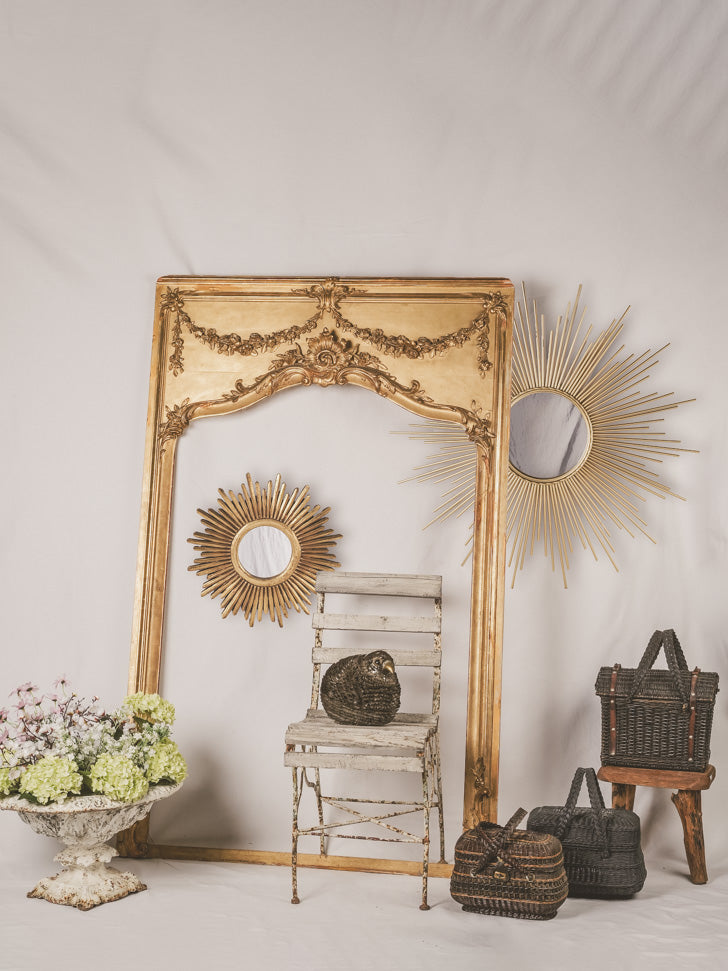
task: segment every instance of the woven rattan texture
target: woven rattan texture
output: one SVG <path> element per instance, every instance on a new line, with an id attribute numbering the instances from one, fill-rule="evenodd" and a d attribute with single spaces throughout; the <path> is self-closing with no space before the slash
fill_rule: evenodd
<path id="1" fill-rule="evenodd" d="M 508 828 L 483 822 L 461 835 L 456 844 L 454 866 L 450 887 L 451 896 L 467 911 L 482 914 L 544 921 L 553 918 L 567 896 L 568 887 L 561 845 L 555 837 L 523 830 L 512 830 L 499 844 L 498 839 Z"/>
<path id="2" fill-rule="evenodd" d="M 686 771 L 704 771 L 709 763 L 712 720 L 718 681 L 717 673 L 697 671 L 697 675 L 689 670 L 679 642 L 672 631 L 655 631 L 637 669 L 601 667 L 594 689 L 601 700 L 601 760 L 603 765 L 610 765 Z M 651 670 L 660 647 L 664 647 L 668 662 L 668 670 Z"/>
<path id="3" fill-rule="evenodd" d="M 569 896 L 613 898 L 629 897 L 641 890 L 646 878 L 646 870 L 641 846 L 640 821 L 636 813 L 626 810 L 605 808 L 594 770 L 579 768 L 575 774 L 565 806 L 545 806 L 534 809 L 529 816 L 527 825 L 530 830 L 554 835 L 562 843 L 565 868 L 569 886 Z M 591 806 L 587 808 L 575 806 L 585 776 L 587 780 Z"/>

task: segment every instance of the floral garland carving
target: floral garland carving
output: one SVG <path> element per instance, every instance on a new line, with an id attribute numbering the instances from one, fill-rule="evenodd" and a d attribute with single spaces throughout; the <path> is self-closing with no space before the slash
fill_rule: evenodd
<path id="1" fill-rule="evenodd" d="M 302 385 L 316 384 L 322 386 L 345 385 L 355 376 L 370 389 L 385 397 L 401 396 L 422 405 L 436 405 L 416 379 L 407 387 L 386 370 L 379 358 L 360 349 L 359 345 L 326 328 L 318 335 L 307 339 L 307 346 L 305 350 L 298 344 L 277 356 L 266 372 L 247 384 L 241 379 L 219 399 L 191 403 L 185 398 L 180 404 L 166 410 L 167 420 L 159 428 L 159 443 L 162 450 L 166 442 L 179 437 L 199 410 L 212 404 L 233 403 L 254 392 L 262 397 L 271 395 L 290 384 L 290 379 L 294 374 Z M 489 417 L 481 415 L 478 407 L 474 401 L 471 411 L 453 406 L 449 408 L 464 427 L 469 438 L 489 448 L 493 438 Z"/>
<path id="2" fill-rule="evenodd" d="M 323 311 L 319 310 L 302 325 L 297 325 L 266 335 L 254 332 L 246 340 L 235 333 L 220 335 L 212 328 L 204 328 L 191 322 L 187 325 L 189 332 L 202 343 L 215 350 L 218 354 L 231 356 L 237 354 L 244 356 L 252 356 L 272 350 L 281 344 L 295 341 L 315 329 L 323 315 Z"/>
<path id="3" fill-rule="evenodd" d="M 491 312 L 505 319 L 507 307 L 501 292 L 486 294 L 483 298 L 483 310 L 471 323 L 455 332 L 433 339 L 422 337 L 413 340 L 403 335 L 388 335 L 380 329 L 361 328 L 343 316 L 340 307 L 341 299 L 351 296 L 363 295 L 367 292 L 341 284 L 333 277 L 324 282 L 315 284 L 308 288 L 293 289 L 292 293 L 317 299 L 320 314 L 329 313 L 341 329 L 376 347 L 379 351 L 395 358 L 404 356 L 410 359 L 433 357 L 455 347 L 461 347 L 475 333 L 479 347 L 478 368 L 482 375 L 493 366 L 488 358 L 489 344 L 489 319 Z"/>
<path id="4" fill-rule="evenodd" d="M 184 371 L 183 357 L 184 341 L 182 330 L 183 323 L 189 327 L 192 323 L 190 317 L 184 310 L 184 304 L 179 289 L 168 288 L 161 301 L 161 313 L 175 313 L 175 322 L 172 329 L 171 344 L 174 349 L 169 359 L 168 367 L 175 377 Z"/>
<path id="5" fill-rule="evenodd" d="M 169 361 L 169 368 L 176 375 L 184 371 L 182 353 L 184 342 L 182 331 L 183 325 L 193 337 L 220 354 L 250 356 L 272 351 L 282 344 L 294 342 L 314 330 L 325 315 L 331 316 L 340 329 L 374 346 L 381 352 L 396 358 L 405 357 L 412 360 L 433 357 L 453 348 L 463 346 L 473 335 L 477 335 L 478 353 L 478 369 L 483 376 L 493 366 L 488 358 L 489 346 L 489 318 L 493 313 L 502 318 L 508 313 L 505 301 L 500 291 L 482 296 L 483 309 L 470 324 L 452 333 L 436 338 L 423 337 L 412 339 L 403 335 L 387 335 L 383 330 L 359 327 L 343 315 L 340 305 L 341 299 L 366 295 L 367 291 L 358 289 L 342 283 L 333 277 L 305 288 L 295 288 L 291 290 L 292 295 L 309 297 L 317 301 L 317 311 L 302 325 L 296 325 L 265 335 L 255 332 L 244 340 L 238 333 L 220 334 L 213 328 L 205 328 L 193 322 L 183 308 L 184 304 L 179 289 L 168 289 L 162 302 L 162 309 L 176 314 L 171 343 L 174 349 Z"/>
<path id="6" fill-rule="evenodd" d="M 272 350 L 281 344 L 288 343 L 296 340 L 315 329 L 324 314 L 324 310 L 319 309 L 302 325 L 295 325 L 267 335 L 254 332 L 246 339 L 235 333 L 221 335 L 213 328 L 205 328 L 194 323 L 184 309 L 183 299 L 179 289 L 168 288 L 162 301 L 161 310 L 175 312 L 175 322 L 173 326 L 171 344 L 174 350 L 169 359 L 169 369 L 176 376 L 184 371 L 182 352 L 184 347 L 183 326 L 199 341 L 222 355 L 231 356 L 237 354 L 244 356 L 252 356 Z"/>

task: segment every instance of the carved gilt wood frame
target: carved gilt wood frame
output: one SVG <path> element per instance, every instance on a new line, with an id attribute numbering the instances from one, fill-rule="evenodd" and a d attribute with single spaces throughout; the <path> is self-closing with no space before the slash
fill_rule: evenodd
<path id="1" fill-rule="evenodd" d="M 375 392 L 421 417 L 455 422 L 466 430 L 478 453 L 474 531 L 463 819 L 465 828 L 497 814 L 504 559 L 505 493 L 508 451 L 513 286 L 505 279 L 295 279 L 164 277 L 157 284 L 140 533 L 129 682 L 129 691 L 158 691 L 162 658 L 163 623 L 176 443 L 193 419 L 241 411 L 278 392 L 295 386 L 352 384 Z M 290 864 L 290 853 L 156 845 L 149 840 L 148 819 L 122 835 L 119 848 L 124 855 Z M 299 865 L 418 873 L 422 865 L 413 862 L 300 854 Z M 432 875 L 449 873 L 447 866 L 431 864 Z"/>

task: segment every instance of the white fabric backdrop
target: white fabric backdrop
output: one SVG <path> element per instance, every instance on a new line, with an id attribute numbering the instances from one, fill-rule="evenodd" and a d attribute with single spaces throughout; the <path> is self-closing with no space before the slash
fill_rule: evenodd
<path id="1" fill-rule="evenodd" d="M 598 763 L 598 707 L 592 684 L 601 663 L 636 661 L 654 627 L 675 627 L 692 663 L 726 676 L 726 466 L 725 313 L 728 6 L 716 0 L 414 2 L 126 2 L 5 2 L 0 3 L 0 59 L 2 355 L 5 526 L 0 551 L 3 598 L 2 695 L 29 678 L 44 686 L 64 671 L 80 691 L 116 703 L 126 686 L 143 453 L 154 281 L 160 274 L 277 275 L 503 275 L 526 283 L 550 318 L 562 312 L 580 282 L 596 328 L 631 304 L 624 340 L 634 353 L 669 342 L 650 389 L 698 399 L 666 418 L 666 431 L 700 453 L 665 462 L 663 477 L 686 501 L 652 499 L 644 514 L 658 543 L 615 536 L 620 571 L 577 554 L 566 592 L 541 558 L 531 560 L 506 600 L 500 802 L 502 818 L 518 807 L 562 801 L 575 765 Z M 460 828 L 469 574 L 459 564 L 465 527 L 453 524 L 420 532 L 439 496 L 434 488 L 396 484 L 425 454 L 424 446 L 387 435 L 411 421 L 407 413 L 353 388 L 276 397 L 247 416 L 194 425 L 181 441 L 164 689 L 179 709 L 179 736 L 195 771 L 179 801 L 158 814 L 157 837 L 284 849 L 288 840 L 288 777 L 281 765 L 282 728 L 306 706 L 308 618 L 298 616 L 282 631 L 220 620 L 217 603 L 199 599 L 200 580 L 186 570 L 198 506 L 213 505 L 218 486 L 235 489 L 247 471 L 264 479 L 280 471 L 291 487 L 309 482 L 316 502 L 332 506 L 343 567 L 444 573 L 446 657 L 443 729 L 449 846 Z M 720 694 L 712 747 L 719 778 L 703 800 L 711 885 L 701 889 L 665 881 L 660 899 L 710 926 L 708 893 L 725 892 L 727 839 L 723 822 L 728 774 L 721 771 L 728 726 Z M 680 823 L 665 792 L 640 796 L 648 865 L 680 871 Z M 15 820 L 1 819 L 0 859 L 48 867 L 49 849 Z M 252 704 L 264 720 L 255 757 L 245 744 Z M 40 922 L 44 904 L 21 901 L 23 920 Z M 199 794 L 211 788 L 214 810 L 204 807 Z"/>

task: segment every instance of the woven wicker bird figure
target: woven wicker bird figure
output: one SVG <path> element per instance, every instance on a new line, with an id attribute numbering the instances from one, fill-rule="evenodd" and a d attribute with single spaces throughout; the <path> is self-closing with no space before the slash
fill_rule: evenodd
<path id="1" fill-rule="evenodd" d="M 324 710 L 332 719 L 341 724 L 360 725 L 383 725 L 392 721 L 400 705 L 400 686 L 392 657 L 382 649 L 371 653 L 348 656 L 331 665 L 324 674 L 321 686 L 321 699 Z"/>

